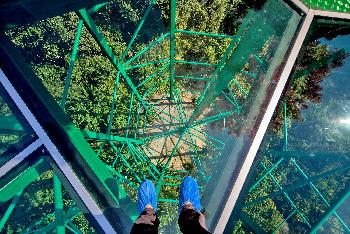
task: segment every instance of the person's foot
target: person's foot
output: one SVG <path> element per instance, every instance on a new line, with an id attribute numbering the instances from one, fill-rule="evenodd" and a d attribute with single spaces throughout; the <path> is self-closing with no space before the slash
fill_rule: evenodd
<path id="1" fill-rule="evenodd" d="M 201 208 L 200 198 L 198 186 L 196 182 L 191 176 L 186 176 L 188 177 L 185 177 L 180 186 L 179 205 L 179 214 L 183 208 L 188 209 L 193 209 L 199 212 L 200 212 Z"/>
<path id="2" fill-rule="evenodd" d="M 157 207 L 157 197 L 155 187 L 151 181 L 150 180 L 146 180 L 139 186 L 138 191 L 138 211 L 140 215 L 146 208 L 149 209 L 153 209 L 156 213 Z"/>

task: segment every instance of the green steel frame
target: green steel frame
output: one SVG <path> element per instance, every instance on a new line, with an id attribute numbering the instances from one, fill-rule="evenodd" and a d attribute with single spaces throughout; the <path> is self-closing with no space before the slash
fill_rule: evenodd
<path id="1" fill-rule="evenodd" d="M 33 152 L 43 148 L 49 156 L 35 154 L 35 164 L 23 158 L 24 166 L 14 166 L 0 176 L 3 181 L 0 185 L 0 204 L 11 201 L 0 221 L 0 231 L 2 230 L 18 201 L 24 189 L 44 172 L 52 168 L 54 172 L 54 185 L 55 221 L 40 231 L 47 232 L 54 230 L 58 233 L 64 233 L 65 229 L 80 233 L 71 220 L 82 211 L 95 225 L 97 230 L 106 232 L 110 230 L 126 233 L 136 215 L 136 208 L 124 190 L 123 184 L 135 189 L 146 177 L 155 181 L 160 202 L 177 203 L 176 199 L 161 196 L 165 186 L 174 187 L 179 185 L 182 178 L 188 171 L 178 171 L 168 168 L 182 141 L 189 145 L 194 153 L 190 157 L 196 169 L 196 176 L 202 184 L 209 180 L 200 157 L 197 141 L 199 139 L 219 153 L 224 147 L 224 142 L 206 133 L 199 127 L 220 120 L 224 121 L 229 117 L 241 115 L 244 103 L 239 103 L 236 90 L 248 97 L 250 92 L 244 89 L 237 80 L 224 76 L 229 68 L 243 66 L 245 61 L 231 58 L 231 53 L 239 41 L 242 32 L 238 32 L 235 36 L 176 29 L 176 0 L 170 0 L 170 21 L 169 32 L 164 33 L 130 58 L 126 58 L 156 1 L 151 1 L 122 55 L 119 59 L 90 15 L 106 6 L 105 0 L 86 3 L 86 1 L 57 1 L 48 3 L 44 1 L 28 0 L 22 5 L 15 2 L 0 5 L 0 28 L 5 29 L 73 11 L 80 17 L 60 105 L 57 105 L 17 50 L 2 32 L 0 50 L 2 68 L 11 85 L 6 88 L 9 93 L 10 86 L 14 86 L 39 125 L 32 128 L 57 129 L 54 133 L 49 131 L 45 134 L 37 130 L 36 134 L 39 138 L 37 145 Z M 248 192 L 254 190 L 264 178 L 270 177 L 280 191 L 259 198 L 243 206 L 237 205 L 234 212 L 248 226 L 257 233 L 263 230 L 241 211 L 244 207 L 248 207 L 282 194 L 294 209 L 276 228 L 276 232 L 293 215 L 298 214 L 315 233 L 331 215 L 335 215 L 346 231 L 350 232 L 349 228 L 336 212 L 337 207 L 350 195 L 347 190 L 334 205 L 329 203 L 315 185 L 315 181 L 348 170 L 349 165 L 336 169 L 313 178 L 307 176 L 294 158 L 299 152 L 288 152 L 288 134 L 286 121 L 286 109 L 284 104 L 284 149 L 276 154 L 280 156 L 273 166 L 261 165 L 265 171 L 259 179 L 249 187 Z M 88 30 L 104 53 L 116 69 L 115 83 L 111 108 L 108 118 L 108 128 L 106 133 L 75 129 L 64 112 L 83 28 Z M 230 43 L 218 64 L 211 64 L 199 61 L 176 60 L 176 35 L 192 35 L 206 37 L 228 39 Z M 329 209 L 317 224 L 311 224 L 294 202 L 289 193 L 305 185 L 310 186 L 320 197 L 322 201 Z M 125 136 L 111 134 L 112 123 L 117 102 L 118 88 L 122 78 L 125 81 L 131 94 L 127 124 Z M 204 90 L 197 100 L 192 114 L 188 115 L 183 106 L 181 98 L 182 91 L 176 85 L 176 81 L 181 79 L 206 80 L 207 84 Z M 147 100 L 159 87 L 153 86 L 142 93 L 140 88 L 146 83 L 161 75 L 167 76 L 163 83 L 169 83 L 169 96 L 163 95 L 173 104 L 179 116 L 172 116 L 159 106 L 159 102 Z M 288 159 L 306 181 L 283 189 L 273 174 L 281 163 Z M 178 64 L 188 64 L 214 68 L 214 72 L 207 78 L 191 76 L 177 76 L 175 71 Z M 134 62 L 165 40 L 169 40 L 169 58 L 141 63 Z M 173 140 L 173 148 L 164 162 L 158 158 L 147 144 L 162 138 Z M 209 117 L 199 119 L 204 110 L 220 94 L 232 107 L 231 111 L 221 112 Z M 135 84 L 126 71 L 133 69 L 150 66 L 156 64 L 162 67 L 139 84 Z M 153 114 L 158 116 L 162 121 L 171 126 L 168 131 L 147 135 L 147 118 Z M 79 207 L 72 207 L 66 211 L 63 210 L 61 181 Z M 316 12 L 297 1 L 286 1 L 308 16 L 312 15 L 306 31 L 301 33 L 305 36 Z M 115 153 L 114 161 L 109 165 L 104 164 L 97 158 L 106 147 L 110 147 Z M 265 69 L 266 60 L 255 51 L 246 51 L 243 47 L 238 53 L 244 57 L 252 52 L 254 60 L 260 65 L 260 69 Z M 299 44 L 288 60 L 287 65 L 293 66 L 304 38 L 292 43 Z M 1 131 L 22 132 L 22 127 L 8 125 L 10 119 L 4 119 L 0 124 L 6 124 Z M 220 233 L 225 228 L 228 218 L 223 216 L 216 221 L 215 232 Z M 88 202 L 95 204 L 97 200 L 102 200 L 94 208 L 102 211 L 103 221 L 90 214 L 94 212 Z M 278 100 L 292 68 L 285 67 L 284 74 L 285 78 L 276 94 Z M 317 8 L 349 12 L 345 2 L 340 10 L 337 5 Z M 253 159 L 266 128 L 257 134 Z M 252 78 L 252 85 L 256 82 L 258 74 L 242 70 L 241 73 Z M 268 36 L 263 34 L 252 44 L 262 46 Z M 93 151 L 87 142 L 100 142 L 101 146 L 97 152 Z M 74 177 L 62 168 L 61 162 L 68 162 L 68 166 L 78 178 Z M 14 17 L 11 12 L 32 13 L 24 17 Z M 274 110 L 277 103 L 270 102 L 268 109 Z M 350 19 L 349 14 L 342 14 L 339 18 Z M 41 4 L 42 14 L 37 12 L 37 4 Z M 307 1 L 309 6 L 315 7 L 314 1 Z M 326 16 L 329 13 L 319 11 L 319 15 Z M 52 121 L 47 124 L 46 117 L 51 116 Z M 328 16 L 336 19 L 337 14 L 332 13 Z M 264 119 L 270 120 L 272 116 L 264 115 Z M 128 171 L 127 175 L 122 173 L 125 167 Z M 232 214 L 230 208 L 225 215 Z M 141 169 L 142 165 L 147 165 L 146 169 Z M 207 95 L 214 92 L 217 96 Z M 85 196 L 79 189 L 86 191 Z M 221 156 L 217 154 L 213 161 Z M 92 199 L 87 199 L 88 194 Z M 232 206 L 236 203 L 234 199 Z"/>
<path id="2" fill-rule="evenodd" d="M 286 102 L 283 100 L 283 111 L 284 121 L 283 125 L 284 127 L 283 136 L 284 141 L 283 150 L 279 151 L 271 151 L 272 155 L 278 155 L 277 160 L 272 166 L 268 167 L 261 161 L 259 163 L 264 171 L 260 177 L 252 184 L 250 184 L 248 192 L 251 192 L 256 189 L 263 180 L 269 177 L 278 188 L 280 190 L 260 197 L 255 200 L 245 203 L 242 209 L 251 207 L 268 199 L 272 199 L 282 195 L 288 203 L 289 202 L 293 210 L 276 228 L 273 232 L 274 233 L 278 232 L 284 223 L 287 223 L 290 218 L 295 215 L 299 215 L 304 223 L 311 229 L 311 233 L 316 233 L 327 220 L 333 214 L 342 226 L 344 231 L 350 232 L 349 227 L 340 215 L 336 211 L 339 207 L 349 196 L 349 191 L 345 187 L 343 194 L 340 194 L 338 199 L 331 204 L 327 200 L 315 184 L 315 182 L 320 181 L 325 178 L 349 171 L 350 169 L 350 161 L 346 164 L 340 167 L 328 171 L 322 174 L 312 177 L 307 176 L 295 159 L 294 157 L 304 153 L 300 152 L 294 152 L 290 156 L 288 149 L 288 138 L 287 115 Z M 305 186 L 308 186 L 317 194 L 324 205 L 327 206 L 328 210 L 324 212 L 323 216 L 318 223 L 311 225 L 300 206 L 296 205 L 290 194 Z M 288 187 L 282 187 L 274 175 L 280 171 L 279 168 L 282 162 L 288 160 L 290 165 L 296 169 L 305 180 L 292 185 Z M 247 220 L 249 217 L 240 210 L 241 213 L 235 218 L 240 218 L 250 229 L 259 233 L 265 233 L 253 220 Z M 315 152 L 312 157 L 324 157 L 324 154 Z M 334 154 L 333 157 L 339 157 L 339 155 Z"/>

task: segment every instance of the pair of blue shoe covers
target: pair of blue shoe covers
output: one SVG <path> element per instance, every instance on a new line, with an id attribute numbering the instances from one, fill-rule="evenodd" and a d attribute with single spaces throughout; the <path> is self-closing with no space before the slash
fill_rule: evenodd
<path id="1" fill-rule="evenodd" d="M 179 205 L 179 214 L 181 211 L 183 206 L 188 202 L 190 202 L 196 211 L 200 211 L 201 209 L 200 199 L 198 186 L 195 180 L 190 176 L 185 177 L 180 186 Z M 147 205 L 151 205 L 156 212 L 157 210 L 157 198 L 155 186 L 153 184 L 150 180 L 145 180 L 140 186 L 138 190 L 138 211 L 140 215 L 143 212 Z"/>

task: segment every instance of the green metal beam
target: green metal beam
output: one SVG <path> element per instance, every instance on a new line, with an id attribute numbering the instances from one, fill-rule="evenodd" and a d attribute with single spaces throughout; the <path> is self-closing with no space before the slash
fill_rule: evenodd
<path id="1" fill-rule="evenodd" d="M 174 78 L 179 79 L 183 79 L 198 80 L 208 80 L 208 78 L 204 77 L 199 77 L 184 75 L 182 76 L 175 76 Z"/>
<path id="2" fill-rule="evenodd" d="M 0 62 L 3 64 L 2 69 L 11 83 L 17 91 L 23 100 L 27 100 L 25 103 L 47 135 L 65 161 L 69 163 L 71 169 L 77 177 L 81 186 L 90 188 L 85 190 L 93 200 L 97 201 L 96 205 L 100 206 L 100 210 L 109 210 L 104 215 L 115 229 L 123 233 L 128 226 L 132 225 L 131 217 L 137 217 L 137 210 L 133 203 L 127 196 L 124 190 L 116 181 L 112 174 L 106 169 L 106 165 L 99 159 L 84 138 L 80 131 L 73 124 L 41 82 L 27 63 L 19 51 L 8 39 L 5 35 L 0 34 Z M 59 169 L 61 165 L 56 164 L 56 161 L 52 160 L 52 165 L 56 174 L 63 180 L 67 189 L 71 196 L 76 198 L 82 209 L 86 209 L 84 202 L 74 189 L 73 187 L 69 187 L 70 183 L 64 173 Z M 91 216 L 91 221 L 97 221 Z"/>
<path id="3" fill-rule="evenodd" d="M 134 183 L 128 179 L 126 178 L 113 168 L 112 167 L 107 165 L 107 169 L 113 174 L 115 175 L 118 182 L 121 181 L 127 184 L 131 187 L 136 190 L 138 189 L 138 186 Z"/>
<path id="4" fill-rule="evenodd" d="M 97 12 L 98 10 L 108 5 L 110 3 L 108 2 L 104 3 L 102 3 L 94 6 L 90 8 L 89 8 L 88 12 L 91 13 Z M 88 7 L 83 7 L 86 8 Z"/>
<path id="5" fill-rule="evenodd" d="M 0 2 L 0 28 L 4 29 L 26 24 L 45 19 L 50 18 L 70 12 L 78 10 L 83 8 L 87 8 L 94 7 L 95 5 L 110 1 L 111 0 L 95 0 L 91 1 L 81 0 L 52 0 L 48 1 L 44 0 L 4 0 Z"/>
<path id="6" fill-rule="evenodd" d="M 75 40 L 71 56 L 70 60 L 69 69 L 66 78 L 64 89 L 60 105 L 63 110 L 65 109 L 65 104 L 67 99 L 68 93 L 69 88 L 71 83 L 71 78 L 73 71 L 74 66 L 78 50 L 79 42 L 83 26 L 83 21 L 81 20 L 79 20 L 78 27 L 76 34 Z"/>
<path id="7" fill-rule="evenodd" d="M 32 166 L 22 171 L 11 180 L 10 181 L 5 183 L 5 179 L 2 179 L 0 191 L 0 203 L 4 203 L 8 201 L 17 194 L 21 191 L 22 191 L 30 184 L 36 180 L 39 176 L 50 168 L 48 164 L 42 159 L 41 159 Z"/>
<path id="8" fill-rule="evenodd" d="M 59 234 L 64 234 L 65 232 L 64 218 L 63 207 L 62 187 L 60 182 L 57 176 L 55 175 L 53 176 L 54 188 L 54 195 L 55 211 L 55 215 L 56 233 Z"/>
<path id="9" fill-rule="evenodd" d="M 238 114 L 240 114 L 241 110 L 241 109 L 238 103 L 236 98 L 235 97 L 235 96 L 231 90 L 232 89 L 228 89 L 232 98 L 232 100 L 223 90 L 222 94 L 234 107 Z"/>
<path id="10" fill-rule="evenodd" d="M 128 142 L 136 144 L 142 144 L 144 143 L 140 140 L 135 139 L 131 138 L 122 137 L 113 135 L 109 135 L 107 134 L 94 132 L 87 130 L 81 130 L 81 132 L 85 139 L 95 140 L 102 141 L 111 141 L 124 142 Z"/>
<path id="11" fill-rule="evenodd" d="M 323 225 L 334 213 L 343 203 L 350 195 L 350 189 L 348 189 L 341 195 L 340 195 L 338 199 L 332 204 L 331 204 L 330 208 L 323 213 L 322 218 L 320 218 L 320 221 L 313 226 L 311 232 L 312 234 L 317 232 Z"/>
<path id="12" fill-rule="evenodd" d="M 12 200 L 9 206 L 6 210 L 6 211 L 3 216 L 0 220 L 0 232 L 2 232 L 5 225 L 7 221 L 15 207 L 20 198 L 23 191 L 23 190 L 21 191 L 15 195 L 15 196 Z"/>
<path id="13" fill-rule="evenodd" d="M 165 79 L 160 82 L 162 83 L 157 83 L 156 81 L 152 82 L 152 86 L 145 91 L 142 97 L 145 98 L 146 98 L 153 93 L 159 88 L 159 85 L 162 85 L 164 83 L 168 82 L 168 81 L 170 78 L 170 76 Z"/>
<path id="14" fill-rule="evenodd" d="M 163 59 L 161 59 L 157 60 L 144 63 L 140 64 L 138 64 L 130 66 L 124 67 L 125 70 L 127 70 L 139 68 L 146 67 L 152 65 L 154 65 L 167 62 L 171 61 L 167 58 Z"/>
<path id="15" fill-rule="evenodd" d="M 223 56 L 221 58 L 215 70 L 212 74 L 209 81 L 197 101 L 196 106 L 189 121 L 189 124 L 192 124 L 197 118 L 204 110 L 208 104 L 204 104 L 204 106 L 202 103 L 205 98 L 205 96 L 208 96 L 210 90 L 209 88 L 213 86 L 214 80 L 218 75 L 225 65 L 227 60 L 230 56 L 237 43 L 238 41 L 239 43 L 239 37 L 236 37 L 236 40 L 231 40 L 231 41 Z M 250 13 L 242 24 L 238 33 L 238 35 L 242 34 L 243 29 L 241 28 L 245 28 L 252 19 L 254 14 Z M 216 98 L 217 95 L 223 91 L 222 89 L 220 92 L 216 94 L 215 92 L 210 94 L 210 98 L 212 99 Z M 227 87 L 230 81 L 230 80 L 227 82 L 225 82 L 224 87 Z M 218 77 L 217 80 L 219 79 Z"/>
<path id="16" fill-rule="evenodd" d="M 160 77 L 161 76 L 165 73 L 167 68 L 168 68 L 170 63 L 165 63 L 167 64 L 163 64 L 165 65 L 163 66 L 158 70 L 152 74 L 140 83 L 137 87 L 137 88 L 140 87 L 155 77 L 158 76 Z"/>
<path id="17" fill-rule="evenodd" d="M 330 207 L 330 204 L 322 194 L 319 190 L 314 184 L 315 183 L 311 182 L 309 183 L 311 187 L 319 196 L 323 202 L 323 203 L 327 205 L 327 207 Z M 290 160 L 297 169 L 303 176 L 305 179 L 309 179 L 309 178 L 305 173 L 300 167 L 294 159 L 293 158 Z M 349 228 L 344 221 L 339 215 L 337 212 L 334 212 L 335 217 L 338 219 L 348 233 L 350 233 L 350 229 Z"/>
<path id="18" fill-rule="evenodd" d="M 191 128 L 202 125 L 207 124 L 221 120 L 233 115 L 233 114 L 238 113 L 238 110 L 234 109 L 236 110 L 224 112 L 219 114 L 202 119 L 196 121 L 191 125 L 190 126 Z"/>
<path id="19" fill-rule="evenodd" d="M 124 68 L 120 63 L 117 58 L 112 49 L 108 44 L 105 38 L 86 9 L 82 9 L 82 10 L 77 11 L 78 16 L 82 19 L 84 20 L 85 25 L 98 44 L 102 50 L 107 56 L 110 61 L 123 76 L 128 85 L 138 100 L 147 111 L 148 107 L 146 103 L 141 96 L 137 90 L 137 89 L 130 78 L 127 74 Z"/>
<path id="20" fill-rule="evenodd" d="M 260 176 L 258 180 L 250 187 L 249 192 L 250 192 L 256 188 L 260 182 L 264 179 L 284 160 L 284 158 L 282 158 L 280 159 L 272 166 L 267 170 L 265 172 L 262 176 Z"/>
<path id="21" fill-rule="evenodd" d="M 218 121 L 228 117 L 239 111 L 235 110 L 233 111 L 225 112 L 221 114 L 219 114 L 212 116 L 196 121 L 189 126 L 186 127 L 192 129 L 201 125 L 207 124 L 209 123 Z M 161 133 L 143 137 L 143 142 L 147 142 L 167 136 L 169 136 L 180 133 L 185 128 L 184 124 L 180 124 L 179 126 L 175 128 L 168 131 L 161 132 Z M 151 108 L 156 109 L 158 109 L 151 105 L 150 106 Z M 169 115 L 169 117 L 174 117 Z M 168 114 L 164 113 L 162 114 L 166 114 L 167 115 Z M 171 123 L 170 120 L 169 123 Z"/>
<path id="22" fill-rule="evenodd" d="M 182 138 L 183 138 L 186 133 L 186 131 L 189 129 L 184 128 L 181 133 L 171 153 L 162 169 L 161 174 L 156 186 L 156 191 L 158 196 L 159 196 L 162 186 L 164 182 L 164 178 L 165 174 L 168 170 L 169 165 L 171 161 L 178 149 L 177 149 L 180 143 Z"/>
<path id="23" fill-rule="evenodd" d="M 280 222 L 273 232 L 273 234 L 278 232 L 281 226 L 289 220 L 287 219 L 290 219 L 297 211 L 298 210 L 294 210 L 286 217 L 288 218 L 286 218 L 281 222 Z"/>
<path id="24" fill-rule="evenodd" d="M 260 182 L 266 178 L 282 161 L 283 163 L 284 158 L 280 158 L 277 162 L 272 165 L 274 166 L 272 166 L 261 175 L 258 180 L 254 182 L 254 184 L 250 186 L 249 192 L 250 192 L 256 188 Z M 284 131 L 284 135 L 285 139 L 284 143 L 285 143 L 284 147 L 286 147 L 287 137 L 286 139 L 287 133 L 286 123 L 285 120 L 287 118 L 284 118 L 284 127 L 285 125 Z M 286 110 L 284 107 L 284 111 Z M 287 116 L 285 115 L 284 115 L 285 117 Z M 284 152 L 283 150 L 282 152 Z"/>
<path id="25" fill-rule="evenodd" d="M 312 182 L 315 182 L 322 179 L 339 173 L 344 172 L 350 169 L 350 165 L 347 165 L 342 167 L 333 169 L 324 173 L 318 175 L 313 177 L 309 177 L 309 179 L 296 183 L 277 192 L 274 192 L 268 195 L 258 198 L 255 200 L 244 205 L 244 207 L 248 207 L 249 206 L 254 205 L 267 199 L 272 198 L 276 196 L 283 195 L 284 193 L 291 192 L 304 186 L 307 185 Z"/>
<path id="26" fill-rule="evenodd" d="M 63 221 L 65 226 L 70 222 L 78 215 L 81 213 L 81 212 L 78 207 L 74 206 L 74 207 L 69 208 L 67 212 L 66 213 L 65 218 Z M 55 221 L 50 223 L 44 227 L 39 230 L 37 230 L 34 232 L 41 233 L 52 233 L 55 229 L 57 224 L 56 223 L 56 219 Z M 37 224 L 36 226 L 38 226 Z"/>
<path id="27" fill-rule="evenodd" d="M 266 9 L 275 8 L 276 10 L 283 9 L 283 6 L 273 1 L 269 1 L 264 4 L 264 9 L 256 12 L 250 11 L 243 22 L 239 27 L 236 37 L 231 42 L 216 69 L 211 76 L 210 80 L 207 84 L 200 97 L 189 121 L 187 125 L 191 125 L 203 112 L 222 92 L 233 81 L 240 88 L 239 84 L 235 79 L 236 74 L 240 73 L 243 67 L 248 63 L 251 56 L 258 53 L 263 48 L 265 44 L 272 35 L 284 35 L 285 23 L 281 21 L 279 26 L 275 25 L 272 28 L 270 20 L 269 10 L 263 10 Z M 290 41 L 294 33 L 289 35 L 284 39 Z M 286 50 L 280 50 L 281 57 L 285 55 Z M 263 70 L 267 67 L 261 64 L 258 69 Z M 255 37 L 257 32 L 259 32 L 259 37 Z M 276 62 L 272 63 L 272 64 L 277 66 Z M 258 105 L 263 105 L 260 101 Z M 240 91 L 244 92 L 242 87 Z"/>
<path id="28" fill-rule="evenodd" d="M 129 163 L 122 153 L 120 151 L 115 145 L 113 142 L 110 142 L 110 143 L 112 147 L 117 153 L 117 154 L 121 159 L 123 162 L 125 166 L 127 166 L 132 175 L 136 178 L 136 180 L 140 183 L 142 182 L 141 178 L 139 176 Z"/>
<path id="29" fill-rule="evenodd" d="M 156 1 L 157 0 L 151 0 L 151 1 L 143 16 L 136 29 L 132 37 L 127 46 L 127 47 L 123 53 L 120 59 L 120 61 L 123 61 L 131 47 L 135 40 L 138 35 L 138 34 L 140 30 L 147 18 L 153 6 Z"/>
<path id="30" fill-rule="evenodd" d="M 196 61 L 180 60 L 175 60 L 175 63 L 183 64 L 196 65 L 205 66 L 214 67 L 218 65 L 219 64 L 212 64 L 205 62 Z"/>
<path id="31" fill-rule="evenodd" d="M 70 222 L 65 225 L 68 230 L 69 230 L 74 234 L 83 234 L 78 227 L 71 222 Z"/>
<path id="32" fill-rule="evenodd" d="M 147 164 L 147 168 L 146 169 L 154 180 L 158 180 L 159 171 L 158 171 L 156 167 L 152 162 L 147 156 L 145 157 L 132 145 L 130 143 L 129 147 L 132 153 L 136 155 L 142 162 L 143 165 Z M 152 168 L 153 170 L 153 171 L 151 170 Z"/>
<path id="33" fill-rule="evenodd" d="M 176 0 L 170 0 L 170 52 L 170 78 L 170 98 L 172 101 L 173 97 L 174 82 L 175 70 L 175 50 L 176 40 L 175 36 L 176 30 Z"/>
<path id="34" fill-rule="evenodd" d="M 202 32 L 187 30 L 178 30 L 180 29 L 176 30 L 176 33 L 180 33 L 193 35 L 204 36 L 220 38 L 227 38 L 231 39 L 235 37 L 233 36 L 223 34 L 219 34 L 211 33 Z"/>
<path id="35" fill-rule="evenodd" d="M 195 166 L 197 175 L 201 181 L 206 181 L 205 171 L 204 170 L 201 162 L 199 158 L 197 146 L 192 134 L 188 130 L 188 134 L 186 134 L 188 140 L 185 139 L 187 138 L 183 138 L 183 142 L 185 142 L 189 147 L 191 143 L 193 148 L 194 148 L 194 152 L 195 154 L 190 153 L 190 157 L 192 161 Z M 176 103 L 175 107 L 179 113 L 180 122 L 184 124 L 187 120 L 187 118 L 182 102 L 179 89 L 175 86 L 174 87 L 175 99 L 175 103 Z M 167 185 L 167 183 L 164 184 Z"/>
<path id="36" fill-rule="evenodd" d="M 130 125 L 130 123 L 133 113 L 134 113 L 133 108 L 134 97 L 134 93 L 132 93 L 130 98 L 129 111 L 127 123 L 126 127 L 125 136 L 127 139 L 128 137 Z"/>
<path id="37" fill-rule="evenodd" d="M 128 60 L 124 63 L 123 62 L 124 67 L 128 67 L 126 66 L 131 63 L 137 59 L 139 57 L 144 54 L 156 45 L 162 41 L 167 37 L 169 36 L 169 33 L 166 33 L 164 34 L 157 39 L 152 42 L 147 46 L 140 51 L 134 56 Z"/>
<path id="38" fill-rule="evenodd" d="M 284 189 L 282 187 L 278 181 L 275 176 L 274 176 L 270 173 L 269 175 L 272 179 L 275 184 L 281 190 L 283 190 L 282 194 L 289 202 L 293 208 L 300 216 L 305 223 L 310 227 L 311 227 L 310 223 L 309 222 L 306 218 L 305 216 L 299 209 L 296 205 L 294 201 L 291 198 L 287 191 Z M 261 161 L 261 163 L 265 170 L 267 170 L 267 168 Z"/>
<path id="39" fill-rule="evenodd" d="M 177 204 L 180 202 L 178 200 L 165 198 L 159 198 L 158 201 L 159 202 L 173 203 Z"/>

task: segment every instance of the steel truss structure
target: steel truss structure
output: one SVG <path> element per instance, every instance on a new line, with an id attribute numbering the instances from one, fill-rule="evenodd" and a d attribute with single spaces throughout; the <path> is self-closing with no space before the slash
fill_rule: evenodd
<path id="1" fill-rule="evenodd" d="M 280 158 L 269 166 L 255 159 L 259 148 L 274 112 L 290 78 L 299 53 L 314 21 L 322 19 L 331 21 L 333 25 L 347 25 L 350 19 L 349 4 L 338 1 L 327 6 L 326 1 L 304 1 L 307 5 L 297 0 L 281 1 L 269 0 L 259 9 L 248 12 L 235 35 L 218 34 L 177 28 L 176 0 L 169 0 L 169 31 L 156 35 L 144 48 L 132 50 L 145 23 L 157 1 L 151 0 L 123 52 L 118 56 L 92 15 L 110 4 L 106 1 L 46 1 L 29 0 L 0 4 L 0 24 L 2 31 L 0 36 L 1 96 L 13 114 L 1 118 L 1 130 L 6 133 L 27 135 L 16 146 L 4 151 L 0 157 L 0 204 L 4 211 L 0 220 L 0 231 L 2 231 L 26 188 L 48 170 L 53 171 L 55 213 L 53 221 L 39 230 L 33 225 L 26 232 L 80 232 L 71 220 L 82 212 L 98 232 L 113 233 L 128 233 L 137 214 L 134 197 L 138 184 L 147 178 L 155 182 L 159 202 L 177 206 L 177 198 L 167 192 L 177 188 L 183 177 L 189 174 L 196 178 L 201 188 L 203 205 L 208 210 L 207 219 L 209 228 L 215 233 L 232 232 L 234 221 L 240 219 L 254 232 L 264 232 L 252 219 L 244 214 L 243 210 L 273 197 L 283 195 L 294 209 L 276 228 L 278 232 L 293 214 L 299 215 L 312 232 L 316 232 L 333 214 L 349 233 L 349 227 L 336 210 L 350 195 L 348 187 L 336 202 L 329 203 L 314 183 L 318 180 L 348 170 L 349 164 L 315 177 L 309 177 L 295 159 L 299 154 L 288 150 L 288 135 L 285 113 L 284 134 L 285 144 L 282 150 L 274 153 Z M 57 103 L 5 32 L 12 28 L 63 14 L 69 12 L 75 12 L 79 19 L 74 43 L 60 103 Z M 79 49 L 79 44 L 83 29 L 88 31 L 116 71 L 111 108 L 108 115 L 107 131 L 102 132 L 76 128 L 65 111 Z M 177 57 L 177 42 L 181 36 L 218 39 L 226 42 L 226 47 L 217 63 L 213 64 L 208 61 L 191 61 Z M 310 223 L 288 193 L 307 185 L 311 186 L 328 208 L 317 223 Z M 288 160 L 306 180 L 284 189 L 273 174 L 281 163 Z M 123 131 L 113 129 L 121 84 L 126 86 L 130 95 L 128 102 L 128 115 Z M 280 190 L 245 202 L 247 194 L 255 189 L 269 176 Z M 168 49 L 167 57 L 154 60 L 147 58 L 149 52 L 160 47 Z M 146 77 L 132 77 L 130 71 L 155 66 L 154 72 Z M 221 125 L 235 133 L 233 137 L 208 130 L 213 123 Z M 76 204 L 65 210 L 63 203 L 63 186 Z M 180 75 L 179 70 L 187 66 L 201 68 L 202 73 Z M 176 167 L 176 158 L 182 155 L 195 169 Z M 251 182 L 259 163 L 264 169 L 263 175 Z M 99 158 L 107 150 L 113 153 L 112 159 L 107 162 Z M 202 84 L 195 88 L 183 86 L 183 79 L 189 84 Z M 191 108 L 185 107 L 192 97 Z M 282 15 L 270 14 L 278 10 Z M 186 97 L 186 93 L 191 93 L 191 98 Z"/>

